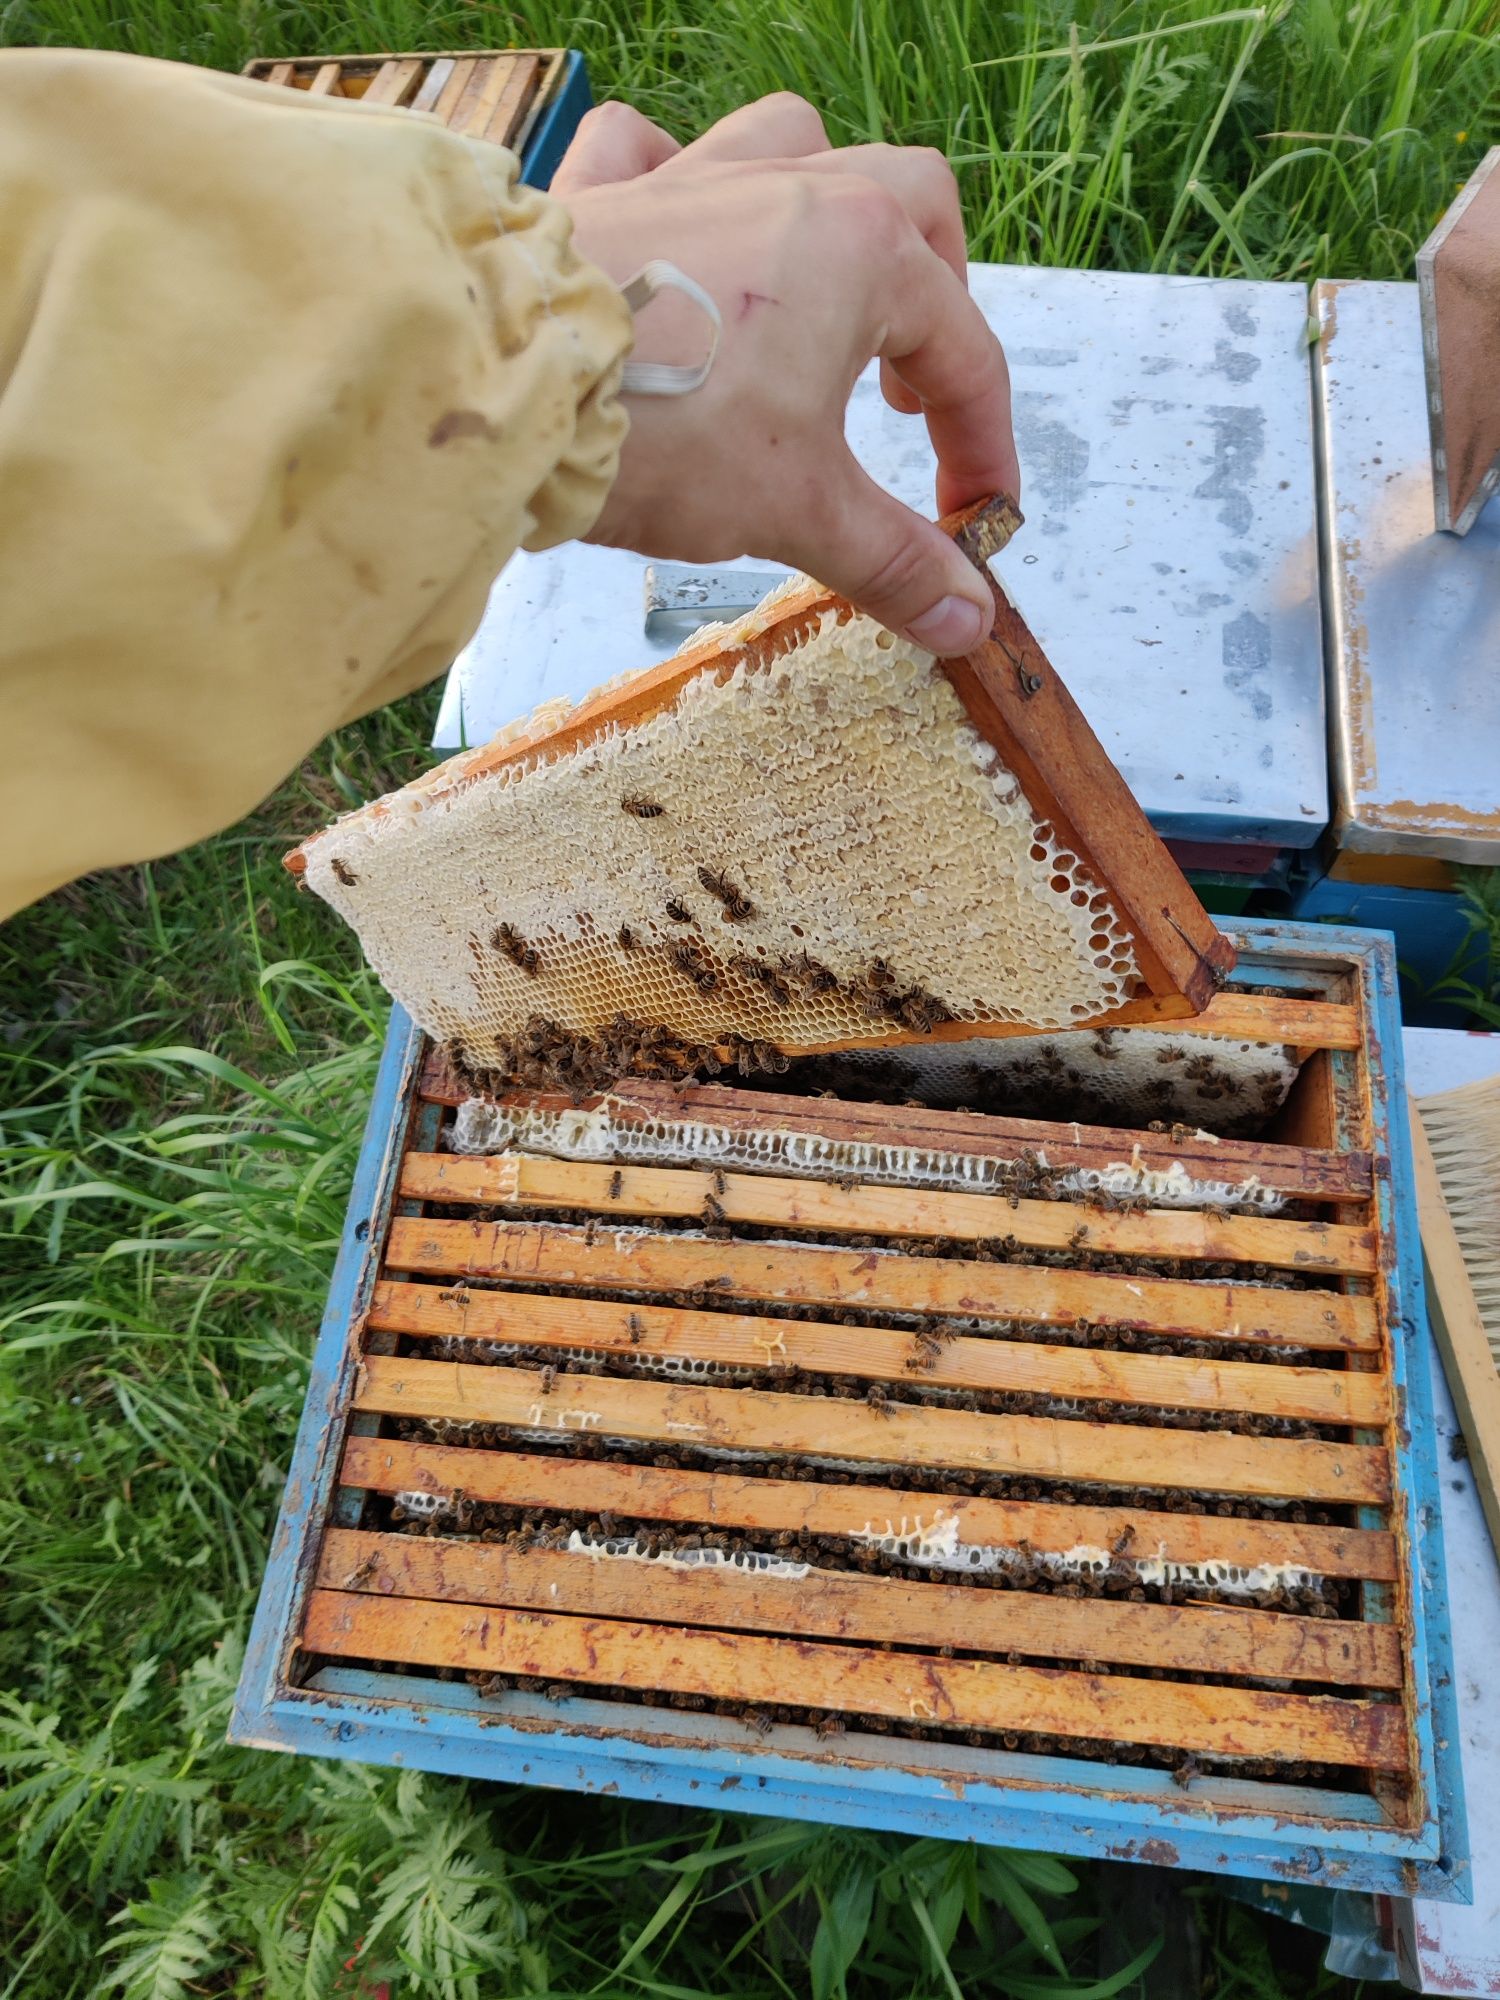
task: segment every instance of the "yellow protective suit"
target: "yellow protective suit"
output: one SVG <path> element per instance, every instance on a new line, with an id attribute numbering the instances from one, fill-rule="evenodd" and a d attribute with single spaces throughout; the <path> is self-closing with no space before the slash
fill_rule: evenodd
<path id="1" fill-rule="evenodd" d="M 89 869 L 160 855 L 223 826 L 257 803 L 325 733 L 439 674 L 477 626 L 491 581 L 517 547 L 544 547 L 588 530 L 609 492 L 627 422 L 616 396 L 632 326 L 619 290 L 571 252 L 566 212 L 518 183 L 514 157 L 407 112 L 375 110 L 195 69 L 90 51 L 0 51 L 0 918 Z"/>

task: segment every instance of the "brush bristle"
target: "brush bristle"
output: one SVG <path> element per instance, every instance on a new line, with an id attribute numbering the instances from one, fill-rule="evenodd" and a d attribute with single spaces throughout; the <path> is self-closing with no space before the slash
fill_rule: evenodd
<path id="1" fill-rule="evenodd" d="M 1417 1105 L 1492 1354 L 1500 1368 L 1500 1076 L 1418 1100 Z"/>

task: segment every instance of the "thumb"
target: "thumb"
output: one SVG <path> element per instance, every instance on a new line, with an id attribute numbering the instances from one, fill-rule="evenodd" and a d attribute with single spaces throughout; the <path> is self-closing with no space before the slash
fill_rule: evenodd
<path id="1" fill-rule="evenodd" d="M 886 492 L 847 453 L 834 482 L 798 537 L 797 562 L 807 573 L 889 629 L 940 656 L 955 656 L 975 648 L 991 630 L 995 615 L 992 596 L 985 580 L 947 535 Z"/>

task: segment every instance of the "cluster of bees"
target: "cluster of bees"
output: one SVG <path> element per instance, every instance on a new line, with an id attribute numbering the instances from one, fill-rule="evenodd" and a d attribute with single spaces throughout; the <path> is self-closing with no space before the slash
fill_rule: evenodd
<path id="1" fill-rule="evenodd" d="M 1031 1755 L 1083 1758 L 1112 1765 L 1147 1766 L 1169 1771 L 1175 1783 L 1187 1790 L 1199 1778 L 1277 1779 L 1295 1785 L 1326 1785 L 1335 1774 L 1323 1765 L 1249 1758 L 1203 1759 L 1177 1749 L 1036 1732 L 961 1730 L 920 1720 L 856 1714 L 783 1704 L 763 1705 L 674 1691 L 635 1690 L 546 1681 L 533 1677 L 471 1671 L 463 1677 L 484 1699 L 496 1699 L 511 1691 L 557 1702 L 572 1697 L 690 1713 L 709 1713 L 742 1723 L 756 1738 L 766 1739 L 778 1725 L 810 1729 L 819 1740 L 841 1739 L 848 1731 Z M 1138 1678 L 1161 1678 L 1162 1669 L 1129 1669 Z M 1090 1661 L 1088 1670 L 1107 1670 Z M 1076 1669 L 1079 1662 L 1057 1662 Z M 445 1669 L 438 1677 L 453 1677 Z"/>
<path id="2" fill-rule="evenodd" d="M 898 1473 L 901 1492 L 943 1498 L 1035 1502 L 1291 1524 L 1335 1525 L 1339 1518 L 1331 1509 L 1300 1501 L 1279 1505 L 1244 1497 L 1137 1486 L 1076 1486 L 1027 1477 L 902 1463 Z M 589 1432 L 530 1438 L 520 1447 L 506 1424 L 446 1419 L 394 1419 L 394 1434 L 407 1442 L 524 1451 L 556 1458 L 644 1465 L 660 1470 L 723 1473 L 723 1462 L 710 1450 L 686 1444 L 611 1441 Z M 827 1466 L 805 1459 L 768 1452 L 736 1464 L 748 1476 L 890 1491 L 891 1469 L 874 1463 Z M 1352 1588 L 1341 1580 L 1328 1579 L 1269 1598 L 1267 1604 L 1316 1616 L 1338 1615 Z M 1256 1601 L 1238 1593 L 1218 1593 L 1207 1584 L 1178 1589 L 1176 1595 L 1234 1605 Z M 1125 1578 L 1123 1569 L 1117 1574 L 1079 1580 L 1087 1596 L 1098 1582 L 1106 1596 L 1116 1594 Z M 444 1519 L 422 1516 L 404 1525 L 410 1533 L 445 1533 Z M 483 1527 L 507 1512 L 474 1508 L 474 1524 Z M 846 1559 L 858 1567 L 872 1551 L 849 1547 Z M 1163 1601 L 1162 1586 L 1147 1588 L 1147 1598 Z M 904 1563 L 898 1573 L 913 1578 L 923 1573 Z M 1124 1588 L 1140 1587 L 1132 1576 Z"/>
<path id="3" fill-rule="evenodd" d="M 486 1094 L 497 1095 L 516 1089 L 565 1094 L 576 1104 L 605 1090 L 625 1075 L 680 1083 L 699 1076 L 718 1076 L 728 1067 L 747 1077 L 762 1073 L 785 1073 L 788 1057 L 770 1042 L 735 1034 L 709 1044 L 679 1034 L 660 1023 L 647 1023 L 618 1012 L 610 1023 L 595 1034 L 569 1029 L 541 1014 L 531 1015 L 522 1033 L 499 1046 L 493 1063 L 479 1064 L 460 1049 L 447 1051 L 461 1081 Z"/>
<path id="4" fill-rule="evenodd" d="M 1000 1068 L 969 1061 L 943 1082 L 943 1107 L 956 1112 L 1039 1117 L 1054 1121 L 1110 1119 L 1119 1109 L 1120 1098 L 1108 1074 L 1079 1068 L 1055 1043 L 1043 1043 Z M 1181 1121 L 1186 1111 L 1225 1136 L 1253 1131 L 1280 1108 L 1283 1092 L 1279 1063 L 1262 1077 L 1247 1079 L 1234 1073 L 1207 1048 L 1191 1050 L 1179 1042 L 1159 1049 L 1154 1059 L 1160 1071 L 1142 1081 L 1132 1076 L 1128 1095 L 1144 1099 L 1155 1114 L 1147 1128 L 1180 1141 L 1195 1137 L 1200 1125 Z M 857 1065 L 820 1057 L 809 1064 L 836 1081 L 839 1096 L 864 1101 L 926 1103 L 921 1075 L 894 1051 L 879 1063 L 863 1058 Z M 1103 1029 L 1069 1038 L 1107 1065 L 1119 1061 L 1128 1047 L 1119 1029 Z M 936 1016 L 906 1023 L 920 1030 L 938 1024 Z M 1286 1057 L 1287 1051 L 1268 1050 L 1268 1058 Z"/>
<path id="5" fill-rule="evenodd" d="M 461 1075 L 487 1088 L 560 1089 L 579 1101 L 626 1075 L 679 1081 L 734 1070 L 743 1076 L 784 1071 L 789 1059 L 770 1042 L 728 1031 L 701 1042 L 657 1024 L 653 1029 L 620 1013 L 609 1027 L 593 1033 L 572 1032 L 537 1015 L 523 1034 L 499 1049 L 494 1061 L 482 1063 L 461 1049 L 450 1049 Z M 778 1008 L 791 1008 L 799 998 L 843 991 L 865 1016 L 925 1034 L 952 1017 L 947 1005 L 916 982 L 903 982 L 880 956 L 845 983 L 805 949 L 774 962 L 747 950 L 720 955 L 705 942 L 696 912 L 676 893 L 661 906 L 665 922 L 692 932 L 657 942 L 643 938 L 628 924 L 620 926 L 615 939 L 623 954 L 652 952 L 704 996 L 747 984 Z M 746 924 L 759 913 L 756 903 L 725 869 L 705 862 L 695 865 L 696 880 L 728 925 Z M 489 947 L 532 979 L 546 972 L 545 953 L 508 920 L 491 932 Z M 619 801 L 623 812 L 645 822 L 663 817 L 668 810 L 658 799 L 630 792 Z"/>

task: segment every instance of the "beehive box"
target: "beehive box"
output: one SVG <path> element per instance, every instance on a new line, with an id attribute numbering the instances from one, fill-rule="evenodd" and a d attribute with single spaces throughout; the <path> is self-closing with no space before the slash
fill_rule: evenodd
<path id="1" fill-rule="evenodd" d="M 1392 960 L 1384 939 L 1315 927 L 1243 925 L 1236 978 L 1195 1023 L 1005 1044 L 1005 1064 L 960 1043 L 834 1072 L 814 1057 L 776 1076 L 704 1086 L 625 1081 L 605 1100 L 471 1099 L 398 1010 L 389 1039 L 233 1728 L 235 1740 L 553 1785 L 1439 1897 L 1464 1894 L 1463 1827 Z"/>

